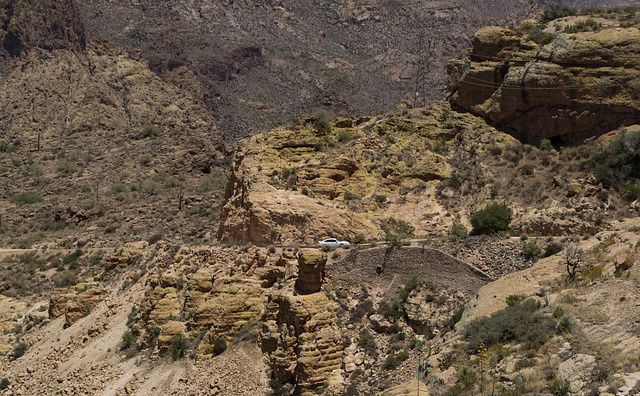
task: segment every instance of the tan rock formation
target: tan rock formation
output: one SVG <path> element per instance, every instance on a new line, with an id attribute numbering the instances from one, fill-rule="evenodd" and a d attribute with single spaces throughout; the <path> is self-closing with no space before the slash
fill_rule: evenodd
<path id="1" fill-rule="evenodd" d="M 298 276 L 296 282 L 296 288 L 303 292 L 316 292 L 321 289 L 324 278 L 326 261 L 327 261 L 327 254 L 318 250 L 305 249 L 298 252 Z"/>
<path id="2" fill-rule="evenodd" d="M 81 283 L 69 288 L 57 288 L 51 293 L 48 311 L 50 319 L 65 314 L 65 327 L 71 326 L 91 311 L 91 309 L 105 298 L 108 291 L 98 283 L 92 282 L 90 283 Z"/>
<path id="3" fill-rule="evenodd" d="M 342 353 L 342 336 L 337 326 L 336 304 L 328 299 L 324 292 L 296 296 L 286 293 L 274 293 L 269 300 L 259 341 L 262 349 L 276 378 L 286 382 L 296 381 L 298 394 L 305 395 L 320 394 L 323 386 L 335 370 L 340 369 Z"/>
<path id="4" fill-rule="evenodd" d="M 572 33 L 557 32 L 551 25 L 543 30 L 552 40 L 547 44 L 536 44 L 525 37 L 520 39 L 509 29 L 490 27 L 479 30 L 474 38 L 470 59 L 454 59 L 448 64 L 449 82 L 452 103 L 518 131 L 527 139 L 535 143 L 542 138 L 552 138 L 571 143 L 581 142 L 585 139 L 637 121 L 640 102 L 637 94 L 640 81 L 640 32 L 636 27 L 622 28 L 600 19 L 604 27 L 600 31 Z M 560 21 L 563 26 L 576 22 L 579 18 Z"/>
<path id="5" fill-rule="evenodd" d="M 143 250 L 146 245 L 146 242 L 131 242 L 133 243 L 128 243 L 114 251 L 105 261 L 105 270 L 109 271 L 118 268 L 125 268 L 133 264 L 141 255 Z"/>

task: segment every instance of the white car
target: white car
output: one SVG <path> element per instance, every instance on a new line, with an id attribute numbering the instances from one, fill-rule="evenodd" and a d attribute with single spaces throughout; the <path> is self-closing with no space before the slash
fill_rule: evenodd
<path id="1" fill-rule="evenodd" d="M 321 246 L 336 247 L 348 246 L 351 244 L 347 241 L 341 241 L 335 238 L 329 238 L 318 242 Z"/>

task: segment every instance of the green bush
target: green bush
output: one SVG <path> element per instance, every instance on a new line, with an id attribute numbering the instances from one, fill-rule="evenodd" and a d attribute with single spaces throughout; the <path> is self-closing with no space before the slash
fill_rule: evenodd
<path id="1" fill-rule="evenodd" d="M 559 320 L 557 324 L 556 330 L 558 333 L 569 332 L 573 329 L 574 323 L 574 319 L 568 316 L 562 316 Z"/>
<path id="2" fill-rule="evenodd" d="M 70 158 L 61 158 L 58 162 L 57 166 L 56 167 L 57 171 L 63 174 L 68 175 L 72 174 L 78 171 L 80 169 L 79 168 L 76 161 L 75 161 Z"/>
<path id="3" fill-rule="evenodd" d="M 485 208 L 473 213 L 470 218 L 470 222 L 473 228 L 472 230 L 472 234 L 493 234 L 498 232 L 507 230 L 511 220 L 512 212 L 505 204 L 492 203 L 486 206 Z"/>
<path id="4" fill-rule="evenodd" d="M 544 12 L 540 18 L 543 23 L 545 23 L 561 18 L 569 16 L 575 16 L 579 10 L 573 7 L 555 5 L 549 6 L 551 7 L 546 7 Z"/>
<path id="5" fill-rule="evenodd" d="M 182 334 L 178 334 L 171 339 L 170 351 L 171 357 L 172 355 L 173 360 L 177 360 L 183 357 L 185 353 L 186 349 L 186 340 Z"/>
<path id="6" fill-rule="evenodd" d="M 149 153 L 145 153 L 138 156 L 138 161 L 140 164 L 144 166 L 148 166 L 153 160 L 153 156 Z"/>
<path id="7" fill-rule="evenodd" d="M 392 370 L 396 369 L 399 365 L 400 363 L 397 358 L 393 355 L 388 355 L 382 366 L 383 370 Z"/>
<path id="8" fill-rule="evenodd" d="M 21 205 L 38 203 L 43 201 L 43 197 L 38 194 L 29 192 L 23 192 L 10 198 L 10 202 L 15 203 Z"/>
<path id="9" fill-rule="evenodd" d="M 524 296 L 522 295 L 513 294 L 506 297 L 506 304 L 509 306 L 514 306 L 519 304 L 524 300 Z"/>
<path id="10" fill-rule="evenodd" d="M 348 142 L 352 140 L 354 136 L 353 132 L 349 130 L 340 130 L 338 133 L 338 141 L 341 142 Z"/>
<path id="11" fill-rule="evenodd" d="M 157 195 L 162 189 L 162 185 L 152 180 L 148 180 L 150 181 L 146 181 L 141 184 L 141 190 L 146 194 L 151 196 L 152 195 Z"/>
<path id="12" fill-rule="evenodd" d="M 11 353 L 11 360 L 14 360 L 24 355 L 26 352 L 28 348 L 28 344 L 27 344 L 23 342 L 19 342 L 13 349 Z"/>
<path id="13" fill-rule="evenodd" d="M 332 130 L 331 124 L 335 118 L 335 115 L 328 111 L 323 109 L 320 109 L 315 112 L 311 118 L 314 126 L 316 130 L 320 133 L 328 133 Z"/>
<path id="14" fill-rule="evenodd" d="M 163 238 L 163 234 L 161 233 L 156 233 L 154 234 L 146 241 L 150 244 L 148 245 L 152 245 L 154 244 L 161 240 Z"/>
<path id="15" fill-rule="evenodd" d="M 56 287 L 67 287 L 76 285 L 78 282 L 76 275 L 72 271 L 67 270 L 57 273 L 52 276 L 52 281 Z"/>
<path id="16" fill-rule="evenodd" d="M 630 132 L 623 128 L 618 134 L 604 145 L 603 150 L 596 152 L 592 150 L 588 159 L 582 164 L 594 170 L 595 177 L 606 187 L 615 186 L 621 186 L 629 183 L 631 179 L 640 175 L 640 131 Z"/>
<path id="17" fill-rule="evenodd" d="M 544 255 L 544 257 L 548 257 L 555 254 L 556 254 L 563 250 L 562 245 L 554 242 L 548 244 L 545 248 Z"/>
<path id="18" fill-rule="evenodd" d="M 120 182 L 117 182 L 112 184 L 110 189 L 112 194 L 116 195 L 120 193 L 124 193 L 128 192 L 128 188 L 127 187 L 124 183 Z"/>
<path id="19" fill-rule="evenodd" d="M 9 386 L 10 382 L 6 377 L 3 377 L 0 381 L 0 390 L 4 390 L 5 389 Z"/>
<path id="20" fill-rule="evenodd" d="M 570 393 L 570 385 L 566 382 L 562 380 L 558 379 L 555 379 L 555 380 L 551 382 L 550 387 L 551 393 L 555 396 L 568 396 Z"/>
<path id="21" fill-rule="evenodd" d="M 216 338 L 214 341 L 213 347 L 213 351 L 215 355 L 219 355 L 223 353 L 227 348 L 227 344 L 225 340 L 221 338 Z"/>
<path id="22" fill-rule="evenodd" d="M 468 230 L 462 225 L 454 222 L 451 227 L 449 232 L 450 236 L 458 238 L 463 238 L 467 236 Z"/>
<path id="23" fill-rule="evenodd" d="M 209 174 L 200 179 L 199 186 L 201 192 L 208 192 L 226 185 L 227 181 L 227 176 L 224 174 Z"/>
<path id="24" fill-rule="evenodd" d="M 549 151 L 553 149 L 553 147 L 550 140 L 548 139 L 541 139 L 539 146 L 540 149 L 545 151 Z"/>
<path id="25" fill-rule="evenodd" d="M 640 186 L 632 183 L 624 186 L 622 190 L 621 194 L 623 198 L 629 201 L 632 201 L 640 199 Z"/>
<path id="26" fill-rule="evenodd" d="M 550 318 L 537 313 L 540 303 L 533 300 L 528 300 L 522 303 L 507 307 L 494 313 L 490 316 L 477 319 L 469 323 L 464 330 L 463 338 L 469 343 L 470 350 L 477 350 L 483 342 L 488 348 L 496 343 L 519 342 L 532 341 L 538 338 L 543 334 L 549 334 L 553 332 L 554 326 L 554 321 Z"/>
<path id="27" fill-rule="evenodd" d="M 158 135 L 158 129 L 155 125 L 151 123 L 147 123 L 141 127 L 139 137 L 141 138 L 145 138 L 154 137 Z"/>
<path id="28" fill-rule="evenodd" d="M 522 249 L 522 254 L 528 259 L 532 259 L 537 257 L 542 253 L 542 249 L 540 248 L 535 240 L 531 240 L 533 241 L 525 242 Z"/>
<path id="29" fill-rule="evenodd" d="M 470 367 L 466 366 L 460 366 L 456 374 L 458 379 L 463 386 L 467 388 L 471 386 L 476 383 L 477 379 L 477 375 L 474 370 Z"/>

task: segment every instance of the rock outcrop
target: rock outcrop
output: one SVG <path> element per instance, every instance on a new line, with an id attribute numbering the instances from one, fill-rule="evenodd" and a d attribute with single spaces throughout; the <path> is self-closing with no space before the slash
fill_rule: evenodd
<path id="1" fill-rule="evenodd" d="M 0 64 L 12 57 L 16 58 L 34 50 L 41 50 L 50 51 L 60 49 L 70 50 L 76 52 L 84 51 L 86 42 L 84 26 L 76 4 L 73 0 L 24 0 L 20 1 L 10 0 L 0 0 L 0 47 Z"/>
<path id="2" fill-rule="evenodd" d="M 550 22 L 535 37 L 525 31 L 524 37 L 517 36 L 514 30 L 497 27 L 487 27 L 479 30 L 473 40 L 473 47 L 468 57 L 451 61 L 448 66 L 450 99 L 451 103 L 519 132 L 524 140 L 534 143 L 545 137 L 559 143 L 574 144 L 639 120 L 640 100 L 638 89 L 640 82 L 640 31 L 635 27 L 623 28 L 614 20 L 596 17 L 594 30 L 567 34 L 564 29 L 585 21 L 586 17 L 569 17 Z"/>
<path id="3" fill-rule="evenodd" d="M 300 251 L 297 256 L 298 258 L 298 274 L 296 282 L 296 288 L 301 291 L 309 293 L 318 292 L 321 288 L 325 273 L 325 267 L 327 259 L 326 253 L 315 250 L 306 249 Z"/>
<path id="4" fill-rule="evenodd" d="M 380 221 L 385 217 L 395 217 L 414 224 L 419 220 L 403 209 L 408 205 L 438 207 L 431 196 L 422 196 L 421 192 L 432 190 L 439 181 L 449 178 L 452 171 L 445 158 L 434 149 L 438 140 L 442 145 L 454 137 L 450 130 L 440 130 L 434 118 L 411 121 L 388 117 L 361 123 L 356 127 L 332 128 L 328 131 L 320 131 L 314 125 L 313 119 L 302 120 L 292 129 L 281 128 L 240 142 L 226 190 L 226 200 L 221 212 L 221 223 L 218 233 L 219 239 L 263 243 L 296 242 L 307 243 L 331 236 L 343 237 L 357 234 L 383 236 Z M 340 119 L 337 125 L 351 125 Z"/>
<path id="5" fill-rule="evenodd" d="M 326 385 L 333 372 L 341 368 L 342 348 L 342 336 L 337 324 L 336 310 L 337 304 L 328 299 L 322 292 L 296 296 L 290 293 L 275 293 L 271 296 L 267 305 L 263 328 L 260 334 L 259 343 L 276 378 L 284 382 L 291 382 L 297 384 L 296 393 L 302 395 L 322 394 L 322 387 Z"/>
<path id="6" fill-rule="evenodd" d="M 48 312 L 50 318 L 54 318 L 64 314 L 65 316 L 65 327 L 72 326 L 80 319 L 85 316 L 100 302 L 105 299 L 108 290 L 99 284 L 94 282 L 88 283 L 81 283 L 69 288 L 57 288 L 51 293 Z"/>

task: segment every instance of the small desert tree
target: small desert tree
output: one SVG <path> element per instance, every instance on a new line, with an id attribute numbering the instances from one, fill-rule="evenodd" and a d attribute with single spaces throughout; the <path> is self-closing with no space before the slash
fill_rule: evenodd
<path id="1" fill-rule="evenodd" d="M 570 280 L 574 279 L 581 266 L 583 262 L 583 251 L 575 244 L 568 244 L 564 250 L 563 257 L 565 261 L 566 269 Z"/>

